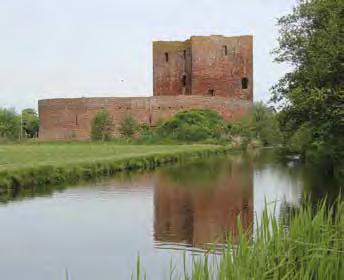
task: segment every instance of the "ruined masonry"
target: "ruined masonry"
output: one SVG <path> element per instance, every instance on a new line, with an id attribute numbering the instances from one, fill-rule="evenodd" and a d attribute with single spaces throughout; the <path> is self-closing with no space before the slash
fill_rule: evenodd
<path id="1" fill-rule="evenodd" d="M 48 99 L 39 101 L 40 131 L 38 136 L 42 139 L 60 140 L 69 139 L 85 140 L 90 138 L 91 122 L 97 111 L 105 109 L 113 115 L 114 123 L 118 125 L 126 114 L 131 113 L 139 123 L 146 123 L 153 127 L 158 121 L 174 116 L 175 112 L 197 108 L 205 108 L 215 110 L 227 120 L 238 119 L 251 112 L 253 103 L 253 36 L 227 37 L 216 35 L 210 36 L 193 36 L 185 41 L 153 41 L 153 97 L 129 97 Z"/>

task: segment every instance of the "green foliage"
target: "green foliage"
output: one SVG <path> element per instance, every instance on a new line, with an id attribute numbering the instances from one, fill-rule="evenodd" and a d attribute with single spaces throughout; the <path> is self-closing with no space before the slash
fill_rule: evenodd
<path id="1" fill-rule="evenodd" d="M 136 120 L 132 115 L 128 113 L 128 114 L 125 115 L 121 123 L 120 124 L 119 131 L 122 136 L 126 138 L 131 138 L 138 132 L 139 128 L 139 126 Z M 144 128 L 142 129 L 146 129 L 148 128 Z"/>
<path id="2" fill-rule="evenodd" d="M 0 109 L 0 138 L 11 139 L 15 139 L 19 137 L 20 131 L 20 120 L 18 116 L 14 110 L 4 109 Z"/>
<path id="3" fill-rule="evenodd" d="M 274 214 L 270 212 L 267 204 L 262 216 L 259 220 L 255 229 L 245 230 L 239 218 L 237 223 L 238 231 L 238 237 L 229 235 L 227 245 L 221 253 L 217 252 L 216 261 L 209 261 L 212 251 L 208 252 L 203 256 L 193 259 L 191 272 L 184 266 L 183 276 L 173 277 L 173 270 L 170 271 L 170 279 L 216 279 L 223 280 L 236 279 L 240 280 L 253 279 L 317 279 L 321 280 L 330 279 L 344 279 L 344 242 L 343 238 L 344 232 L 344 202 L 339 194 L 338 200 L 331 204 L 325 199 L 314 206 L 309 199 L 298 209 L 290 213 L 282 213 L 283 223 Z M 251 236 L 254 231 L 254 237 Z"/>
<path id="4" fill-rule="evenodd" d="M 93 140 L 104 141 L 109 140 L 112 138 L 112 134 L 114 129 L 114 126 L 112 117 L 108 111 L 104 110 L 97 112 L 92 121 L 91 134 L 91 139 Z"/>
<path id="5" fill-rule="evenodd" d="M 216 138 L 221 136 L 225 131 L 226 126 L 222 117 L 216 112 L 209 110 L 198 110 L 194 110 L 179 112 L 172 118 L 162 123 L 157 129 L 157 134 L 162 137 L 167 137 L 179 140 L 186 141 L 197 141 L 204 140 L 208 138 Z"/>
<path id="6" fill-rule="evenodd" d="M 280 120 L 286 143 L 304 127 L 308 127 L 311 132 L 311 145 L 302 145 L 304 154 L 312 154 L 318 153 L 318 156 L 310 158 L 326 161 L 332 169 L 338 166 L 343 166 L 344 150 L 344 90 L 343 86 L 344 76 L 344 0 L 301 0 L 294 9 L 292 13 L 279 19 L 280 33 L 279 46 L 275 51 L 276 61 L 289 63 L 293 66 L 292 71 L 286 74 L 273 89 L 273 100 L 282 104 L 282 110 Z M 299 138 L 300 134 L 294 137 Z"/>
<path id="7" fill-rule="evenodd" d="M 304 153 L 308 147 L 312 144 L 312 134 L 311 127 L 307 125 L 303 125 L 293 134 L 288 145 L 289 146 L 291 150 L 304 155 Z"/>
<path id="8" fill-rule="evenodd" d="M 228 126 L 230 133 L 233 137 L 237 136 L 241 138 L 241 143 L 244 148 L 251 143 L 255 141 L 259 141 L 262 145 L 267 146 L 274 146 L 280 144 L 282 141 L 282 137 L 281 132 L 279 126 L 278 118 L 278 114 L 274 112 L 274 110 L 268 107 L 261 102 L 259 102 L 254 104 L 253 116 L 248 116 L 237 121 L 230 122 Z"/>
<path id="9" fill-rule="evenodd" d="M 33 109 L 29 108 L 22 110 L 23 131 L 27 137 L 31 138 L 38 137 L 39 124 L 39 120 L 37 112 Z"/>

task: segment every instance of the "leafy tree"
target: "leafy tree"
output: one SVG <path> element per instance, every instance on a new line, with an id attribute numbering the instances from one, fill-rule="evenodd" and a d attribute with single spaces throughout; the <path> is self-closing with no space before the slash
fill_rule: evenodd
<path id="1" fill-rule="evenodd" d="M 33 109 L 29 108 L 22 110 L 22 112 L 23 130 L 27 136 L 27 137 L 31 138 L 36 137 L 38 136 L 39 124 L 39 120 L 37 112 Z"/>
<path id="2" fill-rule="evenodd" d="M 244 146 L 249 143 L 255 140 L 259 140 L 264 146 L 273 146 L 282 143 L 282 137 L 279 125 L 278 119 L 278 115 L 273 109 L 268 107 L 260 101 L 254 104 L 253 112 L 252 116 L 248 116 L 237 121 L 229 123 L 230 132 L 232 136 L 238 136 L 242 137 L 244 142 Z"/>
<path id="3" fill-rule="evenodd" d="M 139 128 L 138 124 L 134 117 L 130 114 L 129 113 L 125 115 L 120 125 L 119 130 L 120 134 L 125 137 L 128 138 L 132 138 L 138 130 Z"/>
<path id="4" fill-rule="evenodd" d="M 12 109 L 1 109 L 0 107 L 0 138 L 2 138 L 13 139 L 18 138 L 20 130 L 20 122 L 18 116 L 14 110 Z"/>
<path id="5" fill-rule="evenodd" d="M 91 139 L 94 140 L 99 140 L 104 141 L 109 140 L 112 138 L 112 134 L 114 129 L 113 119 L 111 115 L 108 111 L 104 110 L 97 112 L 92 121 L 91 134 Z"/>
<path id="6" fill-rule="evenodd" d="M 280 123 L 286 139 L 286 144 L 296 133 L 298 139 L 305 132 L 305 126 L 311 135 L 305 138 L 309 140 L 309 145 L 301 145 L 307 158 L 307 152 L 323 154 L 325 162 L 331 163 L 329 167 L 342 166 L 344 155 L 344 87 L 344 0 L 300 0 L 292 13 L 279 19 L 278 23 L 280 27 L 279 45 L 275 52 L 277 62 L 286 62 L 292 65 L 292 71 L 286 74 L 273 89 L 273 100 L 281 105 Z"/>
<path id="7" fill-rule="evenodd" d="M 268 107 L 261 102 L 254 103 L 254 124 L 256 133 L 256 137 L 261 141 L 263 145 L 274 145 L 282 143 L 282 135 L 279 127 L 279 123 L 277 118 L 278 114 L 273 109 Z"/>

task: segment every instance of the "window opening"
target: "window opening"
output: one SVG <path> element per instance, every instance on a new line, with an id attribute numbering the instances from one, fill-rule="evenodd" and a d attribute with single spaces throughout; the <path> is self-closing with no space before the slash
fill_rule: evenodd
<path id="1" fill-rule="evenodd" d="M 224 45 L 223 47 L 225 56 L 229 55 L 228 54 L 228 49 L 227 45 Z"/>
<path id="2" fill-rule="evenodd" d="M 248 87 L 248 78 L 244 77 L 244 79 L 243 77 L 241 81 L 242 89 L 247 89 Z"/>
<path id="3" fill-rule="evenodd" d="M 166 51 L 164 55 L 165 55 L 165 62 L 168 62 L 169 60 L 169 55 Z"/>
<path id="4" fill-rule="evenodd" d="M 184 88 L 186 85 L 186 75 L 183 75 L 182 78 L 182 82 Z"/>
<path id="5" fill-rule="evenodd" d="M 209 97 L 210 96 L 214 96 L 215 94 L 214 89 L 209 89 L 208 92 Z"/>

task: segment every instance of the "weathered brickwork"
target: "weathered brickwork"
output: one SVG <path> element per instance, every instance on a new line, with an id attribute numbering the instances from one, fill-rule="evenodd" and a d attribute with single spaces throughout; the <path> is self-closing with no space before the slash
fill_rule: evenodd
<path id="1" fill-rule="evenodd" d="M 218 36 L 192 36 L 190 39 L 183 42 L 175 41 L 171 42 L 167 41 L 161 41 L 153 42 L 153 72 L 154 96 L 169 95 L 189 95 L 218 96 L 236 98 L 246 100 L 253 100 L 253 36 L 247 36 L 230 37 Z"/>
<path id="2" fill-rule="evenodd" d="M 132 114 L 135 119 L 139 122 L 149 124 L 153 126 L 159 121 L 173 116 L 176 112 L 196 108 L 206 108 L 218 111 L 226 120 L 234 119 L 242 117 L 250 111 L 252 105 L 249 101 L 218 97 L 196 96 L 156 96 L 152 97 L 122 98 L 85 98 L 57 99 L 39 100 L 40 129 L 40 138 L 45 139 L 89 139 L 91 128 L 91 121 L 96 113 L 103 109 L 108 110 L 113 117 L 114 123 L 118 125 L 126 114 Z"/>
<path id="3" fill-rule="evenodd" d="M 132 114 L 139 123 L 146 123 L 153 126 L 159 121 L 173 116 L 177 112 L 197 108 L 205 108 L 214 110 L 220 113 L 226 120 L 237 119 L 251 112 L 253 96 L 252 36 L 229 37 L 217 36 L 197 36 L 183 42 L 165 42 L 159 41 L 153 43 L 153 96 L 149 97 L 121 98 L 89 98 L 55 99 L 39 100 L 40 128 L 39 135 L 41 139 L 61 140 L 66 139 L 74 139 L 85 140 L 90 138 L 91 122 L 96 113 L 103 109 L 108 110 L 113 117 L 114 123 L 118 126 L 126 114 Z"/>

